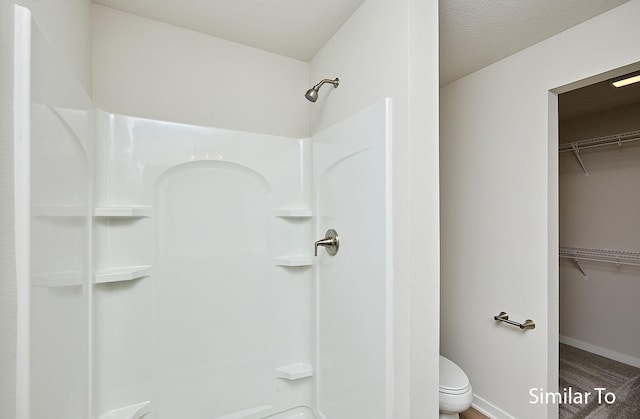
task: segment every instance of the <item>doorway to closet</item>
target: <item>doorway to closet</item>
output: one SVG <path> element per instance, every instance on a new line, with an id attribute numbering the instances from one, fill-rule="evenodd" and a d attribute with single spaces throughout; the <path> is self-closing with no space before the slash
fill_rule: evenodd
<path id="1" fill-rule="evenodd" d="M 640 417 L 640 321 L 640 305 L 637 300 L 640 295 L 640 82 L 616 88 L 612 83 L 640 73 L 636 71 L 561 94 L 558 99 L 559 143 L 558 151 L 559 213 L 559 336 L 560 346 L 559 391 L 565 397 L 559 408 L 559 419 Z"/>

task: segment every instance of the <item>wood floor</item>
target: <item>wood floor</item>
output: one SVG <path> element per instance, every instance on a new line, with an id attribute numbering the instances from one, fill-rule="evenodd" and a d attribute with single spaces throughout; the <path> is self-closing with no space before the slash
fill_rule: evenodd
<path id="1" fill-rule="evenodd" d="M 460 418 L 463 419 L 489 419 L 488 417 L 472 408 L 469 408 L 469 409 L 461 413 L 460 414 Z"/>

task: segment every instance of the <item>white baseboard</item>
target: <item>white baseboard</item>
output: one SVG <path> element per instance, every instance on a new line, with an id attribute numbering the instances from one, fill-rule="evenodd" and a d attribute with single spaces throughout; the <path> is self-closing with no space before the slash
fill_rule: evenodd
<path id="1" fill-rule="evenodd" d="M 640 359 L 604 348 L 585 342 L 564 336 L 559 336 L 560 343 L 566 344 L 604 357 L 630 365 L 635 367 L 640 368 Z"/>
<path id="2" fill-rule="evenodd" d="M 562 343 L 617 361 L 639 368 L 640 368 L 640 359 L 591 344 L 575 339 L 564 336 L 559 336 L 559 341 Z M 472 407 L 476 410 L 492 419 L 514 419 L 514 417 L 501 409 L 475 394 L 474 395 Z"/>
<path id="3" fill-rule="evenodd" d="M 492 404 L 478 396 L 479 395 L 474 394 L 473 402 L 472 403 L 472 407 L 476 410 L 492 419 L 514 419 L 514 417 Z"/>

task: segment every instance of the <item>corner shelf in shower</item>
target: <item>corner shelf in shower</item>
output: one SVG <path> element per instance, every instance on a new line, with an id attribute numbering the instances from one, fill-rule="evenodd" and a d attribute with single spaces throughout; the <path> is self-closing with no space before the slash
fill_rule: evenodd
<path id="1" fill-rule="evenodd" d="M 96 272 L 94 279 L 94 283 L 98 284 L 103 283 L 130 281 L 150 275 L 151 265 L 141 265 L 139 266 L 135 266 L 115 267 Z"/>
<path id="2" fill-rule="evenodd" d="M 99 419 L 140 419 L 152 412 L 151 411 L 151 401 L 147 401 L 145 402 L 117 409 L 112 410 L 100 416 Z"/>
<path id="3" fill-rule="evenodd" d="M 94 216 L 98 218 L 136 218 L 151 217 L 151 206 L 115 206 L 113 207 L 98 207 L 94 209 Z"/>
<path id="4" fill-rule="evenodd" d="M 313 376 L 313 367 L 309 364 L 302 362 L 298 362 L 300 363 L 295 363 L 276 368 L 276 378 L 280 378 L 292 381 Z"/>
<path id="5" fill-rule="evenodd" d="M 313 262 L 313 257 L 309 256 L 297 255 L 292 255 L 290 256 L 282 256 L 274 258 L 274 262 L 276 266 L 297 267 L 312 266 Z"/>
<path id="6" fill-rule="evenodd" d="M 281 218 L 310 218 L 314 215 L 312 209 L 308 208 L 279 208 L 274 211 L 275 216 Z"/>

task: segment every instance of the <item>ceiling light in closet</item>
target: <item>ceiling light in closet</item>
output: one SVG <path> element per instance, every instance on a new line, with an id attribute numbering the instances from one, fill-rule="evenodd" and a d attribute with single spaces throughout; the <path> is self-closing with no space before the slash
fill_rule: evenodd
<path id="1" fill-rule="evenodd" d="M 635 83 L 640 82 L 640 74 L 634 76 L 619 80 L 612 82 L 612 85 L 617 88 L 625 86 L 631 84 Z"/>

